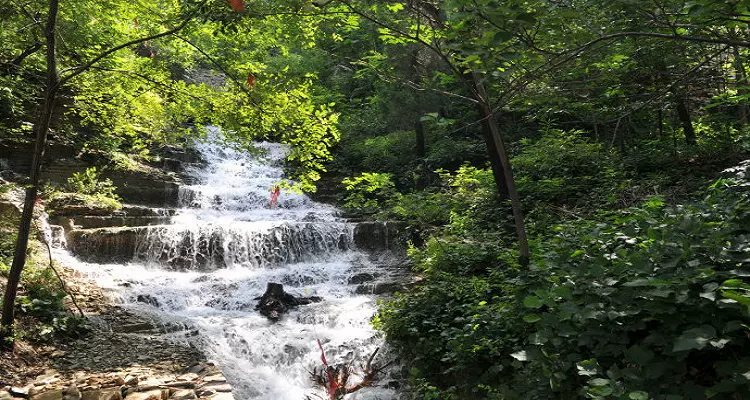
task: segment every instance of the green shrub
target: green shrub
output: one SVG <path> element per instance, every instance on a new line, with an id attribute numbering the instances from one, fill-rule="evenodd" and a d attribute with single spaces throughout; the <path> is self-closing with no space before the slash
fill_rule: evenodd
<path id="1" fill-rule="evenodd" d="M 410 375 L 416 392 L 425 398 L 572 399 L 585 398 L 666 399 L 739 398 L 750 391 L 750 341 L 750 284 L 747 279 L 750 262 L 750 196 L 745 185 L 723 180 L 709 188 L 705 200 L 685 206 L 670 207 L 659 197 L 620 212 L 599 215 L 595 220 L 579 220 L 554 227 L 550 234 L 533 239 L 533 258 L 528 269 L 513 267 L 513 257 L 492 235 L 476 240 L 447 235 L 430 239 L 423 250 L 412 250 L 416 265 L 426 275 L 426 283 L 382 306 L 376 323 L 396 349 L 410 361 Z"/>
<path id="2" fill-rule="evenodd" d="M 583 205 L 592 208 L 607 202 L 616 188 L 616 184 L 622 180 L 622 170 L 618 156 L 605 148 L 602 144 L 587 140 L 581 131 L 565 131 L 554 129 L 546 129 L 539 140 L 522 139 L 519 153 L 513 157 L 512 162 L 515 170 L 518 189 L 525 201 L 537 203 Z"/>
<path id="3" fill-rule="evenodd" d="M 34 223 L 30 237 L 26 264 L 22 272 L 17 303 L 20 318 L 23 322 L 16 333 L 31 340 L 47 340 L 54 336 L 62 337 L 77 336 L 83 333 L 87 328 L 85 320 L 69 313 L 63 301 L 66 294 L 53 270 L 49 266 L 49 260 L 43 244 L 38 240 L 39 234 Z M 0 277 L 7 277 L 13 257 L 18 225 L 20 221 L 20 211 L 12 207 L 1 207 L 0 212 Z M 14 335 L 13 339 L 20 338 Z"/>
<path id="4" fill-rule="evenodd" d="M 383 208 L 399 195 L 396 191 L 390 174 L 378 173 L 363 173 L 355 177 L 347 177 L 342 181 L 347 191 L 344 206 L 349 209 L 365 213 L 374 213 Z"/>
<path id="5" fill-rule="evenodd" d="M 109 198 L 117 200 L 120 198 L 115 193 L 116 188 L 110 179 L 101 179 L 100 174 L 96 167 L 90 167 L 83 171 L 75 173 L 67 179 L 67 185 L 64 187 L 70 192 L 89 196 Z"/>
<path id="6" fill-rule="evenodd" d="M 70 177 L 60 191 L 55 188 L 49 188 L 45 191 L 45 195 L 48 199 L 47 210 L 50 214 L 83 214 L 98 215 L 107 214 L 122 208 L 119 197 L 115 192 L 116 188 L 110 179 L 101 179 L 100 174 L 94 166 L 81 172 L 75 173 Z"/>

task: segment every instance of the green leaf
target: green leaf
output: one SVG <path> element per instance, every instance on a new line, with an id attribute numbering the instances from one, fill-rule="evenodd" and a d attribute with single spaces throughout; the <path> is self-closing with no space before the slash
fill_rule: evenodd
<path id="1" fill-rule="evenodd" d="M 634 400 L 648 400 L 648 393 L 647 393 L 643 391 L 633 391 L 628 394 L 628 398 Z"/>
<path id="2" fill-rule="evenodd" d="M 533 323 L 537 322 L 541 320 L 541 317 L 537 314 L 528 314 L 523 317 L 523 320 L 528 323 Z"/>
<path id="3" fill-rule="evenodd" d="M 594 378 L 590 380 L 587 383 L 593 386 L 607 386 L 610 384 L 611 380 L 602 378 Z"/>
<path id="4" fill-rule="evenodd" d="M 523 303 L 524 307 L 529 308 L 533 308 L 537 309 L 543 307 L 544 303 L 539 297 L 535 296 L 528 296 L 524 299 Z"/>
<path id="5" fill-rule="evenodd" d="M 527 352 L 522 350 L 511 354 L 509 355 L 519 361 L 528 361 L 528 357 Z"/>
<path id="6" fill-rule="evenodd" d="M 586 376 L 594 376 L 598 374 L 599 370 L 599 366 L 596 359 L 590 359 L 588 360 L 584 360 L 577 363 L 576 365 L 579 375 Z"/>
<path id="7" fill-rule="evenodd" d="M 675 342 L 672 351 L 676 352 L 694 349 L 701 350 L 715 337 L 716 333 L 715 329 L 708 325 L 703 325 L 700 327 L 685 331 Z"/>
<path id="8" fill-rule="evenodd" d="M 588 388 L 588 393 L 593 396 L 598 397 L 603 397 L 611 395 L 613 393 L 613 389 L 611 385 L 611 380 L 602 378 L 596 378 L 589 380 L 588 384 L 594 387 Z"/>
<path id="9" fill-rule="evenodd" d="M 654 357 L 654 353 L 651 351 L 638 345 L 634 345 L 625 351 L 625 354 L 628 359 L 639 365 L 647 365 Z"/>

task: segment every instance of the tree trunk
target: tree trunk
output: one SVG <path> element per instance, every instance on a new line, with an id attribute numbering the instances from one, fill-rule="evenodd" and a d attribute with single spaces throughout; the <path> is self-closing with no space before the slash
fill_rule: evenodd
<path id="1" fill-rule="evenodd" d="M 426 143 L 424 129 L 424 125 L 421 120 L 417 120 L 414 125 L 416 144 L 415 152 L 418 159 L 417 174 L 417 178 L 415 184 L 417 188 L 422 189 L 428 185 L 430 172 L 427 166 L 426 155 Z"/>
<path id="2" fill-rule="evenodd" d="M 664 126 L 663 109 L 660 107 L 658 110 L 657 119 L 658 129 L 659 139 L 663 139 L 664 137 L 663 124 Z"/>
<path id="3" fill-rule="evenodd" d="M 425 136 L 424 131 L 424 127 L 423 123 L 419 120 L 415 121 L 416 149 L 416 153 L 417 157 L 421 159 L 425 158 L 426 154 Z"/>
<path id="4" fill-rule="evenodd" d="M 56 44 L 55 31 L 59 0 L 49 0 L 49 12 L 45 29 L 47 49 L 47 84 L 38 123 L 35 127 L 36 139 L 30 174 L 30 179 L 27 187 L 22 216 L 17 238 L 13 261 L 8 278 L 2 306 L 2 319 L 0 323 L 0 338 L 10 337 L 14 320 L 14 305 L 21 274 L 26 262 L 26 255 L 33 213 L 38 191 L 41 171 L 41 165 L 46 145 L 47 136 L 53 112 L 59 81 L 56 59 Z"/>
<path id="5" fill-rule="evenodd" d="M 482 127 L 483 137 L 487 148 L 494 179 L 498 193 L 501 199 L 505 200 L 509 199 L 509 193 L 502 161 L 500 155 L 501 150 L 498 148 L 498 144 L 493 135 L 493 130 L 485 108 L 481 103 L 477 103 L 477 110 L 482 120 Z M 472 80 L 472 83 L 476 85 L 476 82 Z"/>
<path id="6" fill-rule="evenodd" d="M 472 75 L 472 81 L 480 114 L 483 119 L 483 125 L 485 132 L 485 141 L 487 145 L 497 189 L 502 198 L 509 198 L 511 202 L 520 254 L 519 263 L 523 266 L 527 266 L 530 258 L 530 251 L 526 235 L 524 218 L 519 195 L 516 189 L 511 164 L 495 117 L 485 89 L 479 77 Z"/>
<path id="7" fill-rule="evenodd" d="M 738 47 L 734 46 L 733 48 L 734 58 L 734 65 L 736 73 L 735 83 L 736 81 L 737 94 L 741 97 L 748 94 L 748 91 L 746 87 L 748 83 L 745 68 Z M 740 124 L 743 125 L 747 124 L 748 112 L 747 104 L 745 99 L 740 99 L 738 103 L 738 115 Z"/>
<path id="8" fill-rule="evenodd" d="M 678 97 L 676 101 L 676 108 L 679 119 L 682 125 L 685 137 L 685 141 L 688 146 L 693 146 L 697 145 L 696 134 L 692 124 L 691 119 L 686 103 L 685 99 L 682 97 Z"/>

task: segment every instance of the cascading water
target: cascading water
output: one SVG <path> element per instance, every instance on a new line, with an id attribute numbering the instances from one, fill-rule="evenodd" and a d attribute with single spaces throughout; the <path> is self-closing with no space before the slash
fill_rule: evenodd
<path id="1" fill-rule="evenodd" d="M 300 400 L 315 392 L 324 399 L 325 394 L 313 388 L 309 372 L 321 363 L 317 340 L 323 343 L 329 363 L 364 361 L 381 343 L 369 325 L 375 306 L 373 297 L 354 293 L 357 286 L 348 284 L 352 277 L 379 273 L 364 254 L 352 249 L 352 225 L 337 218 L 335 208 L 313 202 L 306 196 L 284 191 L 275 207 L 269 207 L 270 188 L 284 177 L 280 164 L 286 149 L 278 144 L 263 143 L 256 145 L 265 155 L 250 155 L 219 145 L 220 136 L 215 131 L 210 139 L 196 145 L 205 162 L 186 169 L 191 184 L 180 189 L 181 206 L 169 225 L 148 227 L 147 233 L 137 241 L 134 261 L 128 265 L 82 263 L 61 252 L 67 263 L 96 277 L 101 286 L 110 290 L 128 307 L 155 315 L 161 321 L 182 323 L 200 332 L 200 345 L 211 358 L 217 361 L 232 385 L 236 399 L 281 399 Z M 292 309 L 276 323 L 271 322 L 254 309 L 268 282 L 282 283 L 287 291 L 297 296 L 320 296 L 324 301 Z M 349 399 L 394 399 L 397 394 L 385 387 L 372 387 L 350 395 Z"/>

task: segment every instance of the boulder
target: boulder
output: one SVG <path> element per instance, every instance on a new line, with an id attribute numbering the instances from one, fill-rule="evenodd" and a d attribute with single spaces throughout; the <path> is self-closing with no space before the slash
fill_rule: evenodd
<path id="1" fill-rule="evenodd" d="M 110 388 L 106 389 L 87 391 L 82 393 L 81 400 L 123 400 L 122 394 L 119 388 Z"/>
<path id="2" fill-rule="evenodd" d="M 49 391 L 36 395 L 32 397 L 32 400 L 61 400 L 63 397 L 63 390 L 62 389 L 58 390 Z M 0 399 L 3 399 L 1 393 L 0 395 Z"/>
<path id="3" fill-rule="evenodd" d="M 31 387 L 27 386 L 25 387 L 11 387 L 10 390 L 10 394 L 16 397 L 26 398 L 30 397 L 30 390 L 32 386 Z"/>
<path id="4" fill-rule="evenodd" d="M 197 397 L 194 391 L 185 389 L 186 390 L 179 390 L 174 393 L 171 397 L 171 399 L 178 400 L 188 400 L 197 399 Z"/>
<path id="5" fill-rule="evenodd" d="M 63 390 L 63 395 L 62 399 L 65 400 L 80 400 L 82 396 L 80 391 L 78 389 L 73 383 L 69 387 Z"/>
<path id="6" fill-rule="evenodd" d="M 144 392 L 140 392 L 128 393 L 125 399 L 128 400 L 165 400 L 169 399 L 169 392 L 168 388 L 163 390 L 153 390 Z"/>

